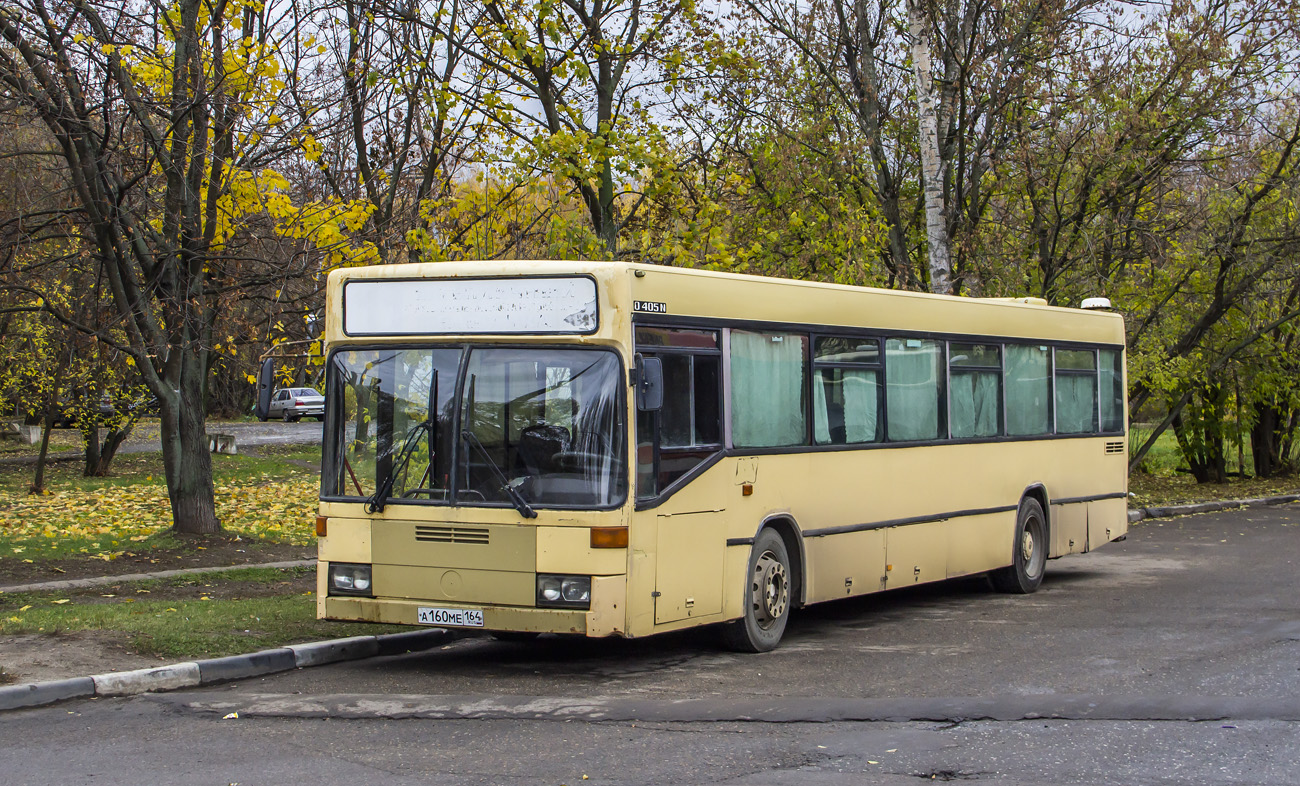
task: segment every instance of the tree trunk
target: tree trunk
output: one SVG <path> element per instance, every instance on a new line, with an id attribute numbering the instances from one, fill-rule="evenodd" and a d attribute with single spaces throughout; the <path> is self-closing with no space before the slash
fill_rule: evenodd
<path id="1" fill-rule="evenodd" d="M 1277 468 L 1278 462 L 1277 443 L 1275 439 L 1275 432 L 1278 415 L 1276 408 L 1270 405 L 1257 404 L 1255 408 L 1255 422 L 1251 432 L 1251 446 L 1255 475 L 1262 478 L 1271 477 Z"/>
<path id="2" fill-rule="evenodd" d="M 919 139 L 926 220 L 926 234 L 929 258 L 930 292 L 938 294 L 952 294 L 953 288 L 941 159 L 938 131 L 938 111 L 934 94 L 931 55 L 932 50 L 929 18 L 921 4 L 922 0 L 907 0 L 911 52 L 916 79 Z"/>
<path id="3" fill-rule="evenodd" d="M 1289 457 L 1297 425 L 1300 421 L 1297 417 L 1297 411 L 1286 406 L 1280 407 L 1274 404 L 1255 404 L 1255 422 L 1250 433 L 1251 449 L 1256 477 L 1271 477 L 1285 473 L 1291 468 Z"/>
<path id="4" fill-rule="evenodd" d="M 95 440 L 94 458 L 92 462 L 90 444 L 87 445 L 87 457 L 83 476 L 90 477 L 102 477 L 107 476 L 112 462 L 118 450 L 132 432 L 134 424 L 133 420 L 121 428 L 108 430 L 102 441 Z"/>
<path id="5" fill-rule="evenodd" d="M 94 471 L 100 464 L 101 456 L 99 437 L 99 428 L 92 424 L 82 428 L 84 455 L 83 477 L 90 477 L 97 476 Z"/>
<path id="6" fill-rule="evenodd" d="M 56 404 L 47 411 L 43 423 L 42 438 L 35 469 L 33 481 L 28 493 L 39 494 L 45 493 L 44 477 L 47 459 L 49 440 L 55 417 L 55 410 Z"/>
<path id="7" fill-rule="evenodd" d="M 1190 408 L 1190 418 L 1186 409 L 1173 420 L 1173 426 L 1180 449 L 1197 483 L 1224 483 L 1227 479 L 1223 424 L 1226 407 L 1226 393 L 1222 385 L 1214 384 L 1201 387 L 1195 397 L 1200 405 Z"/>
<path id="8" fill-rule="evenodd" d="M 161 430 L 164 464 L 173 517 L 173 530 L 179 533 L 194 534 L 216 534 L 223 530 L 216 515 L 210 456 L 203 414 L 203 391 L 201 374 L 182 372 L 179 393 L 172 391 L 162 399 Z M 199 359 L 195 358 L 183 363 L 184 371 L 192 371 L 195 366 L 200 366 Z"/>

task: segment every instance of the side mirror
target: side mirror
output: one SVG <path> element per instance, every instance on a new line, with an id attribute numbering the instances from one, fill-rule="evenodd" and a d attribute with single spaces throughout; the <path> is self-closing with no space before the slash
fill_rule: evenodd
<path id="1" fill-rule="evenodd" d="M 268 416 L 274 382 L 275 364 L 273 359 L 267 358 L 262 363 L 258 376 L 258 394 L 255 415 L 260 420 L 265 420 Z"/>
<path id="2" fill-rule="evenodd" d="M 636 358 L 636 375 L 635 388 L 637 409 L 641 411 L 657 411 L 663 406 L 663 378 L 662 363 L 660 358 L 642 356 L 638 354 Z"/>

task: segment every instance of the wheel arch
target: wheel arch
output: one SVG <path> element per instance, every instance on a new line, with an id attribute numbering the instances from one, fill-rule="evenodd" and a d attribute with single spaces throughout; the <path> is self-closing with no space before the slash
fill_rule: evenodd
<path id="1" fill-rule="evenodd" d="M 1021 501 L 1027 498 L 1035 499 L 1039 504 L 1042 510 L 1044 519 L 1045 536 L 1047 541 L 1048 553 L 1050 554 L 1052 539 L 1052 529 L 1053 525 L 1050 507 L 1050 499 L 1045 485 L 1041 483 L 1035 483 L 1025 488 L 1021 497 Z"/>
<path id="2" fill-rule="evenodd" d="M 806 594 L 806 552 L 801 531 L 793 516 L 787 513 L 778 513 L 765 518 L 755 534 L 755 538 L 765 529 L 772 529 L 781 537 L 791 558 L 791 567 L 794 573 L 793 582 L 792 600 L 795 607 L 805 606 Z"/>

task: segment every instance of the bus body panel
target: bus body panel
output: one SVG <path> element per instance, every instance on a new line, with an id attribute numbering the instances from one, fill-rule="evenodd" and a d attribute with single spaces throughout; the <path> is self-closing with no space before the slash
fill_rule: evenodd
<path id="1" fill-rule="evenodd" d="M 329 533 L 320 539 L 318 616 L 415 625 L 417 608 L 439 604 L 483 611 L 486 629 L 638 636 L 742 617 L 751 543 L 763 522 L 790 521 L 798 540 L 790 555 L 809 603 L 992 570 L 1010 564 L 1018 503 L 1028 488 L 1041 485 L 1048 499 L 1050 557 L 1089 550 L 1126 533 L 1127 450 L 1124 434 L 832 449 L 814 446 L 772 451 L 730 449 L 667 496 L 639 508 L 636 502 L 636 408 L 630 383 L 626 395 L 627 453 L 631 476 L 626 504 L 615 510 L 537 510 L 537 519 L 524 520 L 514 508 L 391 504 L 381 514 L 367 515 L 361 502 L 330 499 L 321 502 Z M 474 262 L 351 269 L 331 272 L 327 296 L 329 314 L 342 314 L 344 282 L 361 278 L 407 278 L 583 275 L 596 280 L 600 314 L 596 329 L 586 335 L 346 336 L 340 319 L 326 320 L 326 347 L 447 344 L 600 346 L 615 349 L 629 372 L 634 362 L 633 328 L 642 321 L 659 325 L 825 332 L 864 331 L 880 337 L 898 333 L 1052 342 L 1124 348 L 1124 328 L 1119 316 L 1032 304 L 927 295 L 619 263 L 551 262 Z M 585 610 L 534 608 L 537 573 L 592 575 L 591 606 Z M 326 574 L 330 562 L 373 563 L 377 598 L 328 596 Z M 415 541 L 420 527 L 488 530 L 490 545 Z M 627 526 L 627 549 L 593 549 L 588 541 L 591 526 Z"/>

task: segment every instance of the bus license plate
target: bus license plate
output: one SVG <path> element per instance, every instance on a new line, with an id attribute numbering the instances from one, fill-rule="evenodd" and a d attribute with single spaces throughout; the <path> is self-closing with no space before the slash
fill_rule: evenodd
<path id="1" fill-rule="evenodd" d="M 484 627 L 484 621 L 483 610 L 419 607 L 417 611 L 417 620 L 419 624 L 464 627 Z"/>

